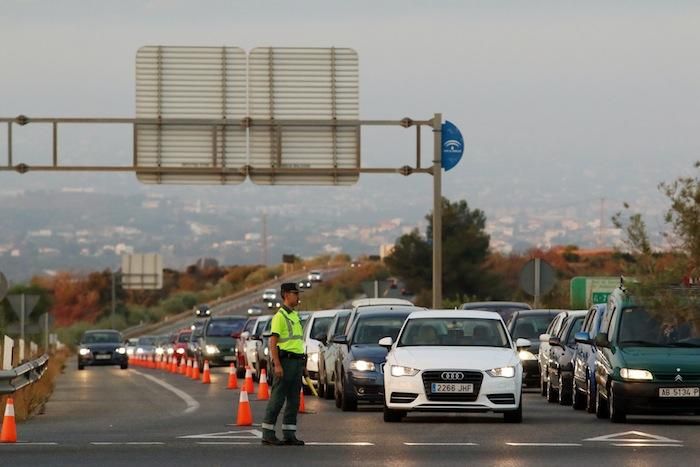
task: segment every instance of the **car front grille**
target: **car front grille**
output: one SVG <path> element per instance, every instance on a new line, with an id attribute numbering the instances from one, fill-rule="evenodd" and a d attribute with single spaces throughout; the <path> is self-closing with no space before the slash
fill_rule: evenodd
<path id="1" fill-rule="evenodd" d="M 410 403 L 414 401 L 418 396 L 418 394 L 414 393 L 393 392 L 391 394 L 390 403 Z"/>
<path id="2" fill-rule="evenodd" d="M 511 404 L 509 405 L 515 404 L 515 395 L 511 393 L 505 394 L 491 394 L 487 396 L 490 401 L 495 404 L 504 404 L 502 405 Z"/>
<path id="3" fill-rule="evenodd" d="M 427 399 L 431 401 L 470 402 L 475 401 L 478 397 L 483 378 L 483 374 L 479 371 L 459 370 L 436 370 L 434 371 L 425 371 L 422 376 Z M 431 383 L 472 383 L 474 386 L 474 393 L 432 393 L 431 388 Z M 464 374 L 463 380 L 446 380 L 441 377 L 444 372 L 460 372 Z"/>

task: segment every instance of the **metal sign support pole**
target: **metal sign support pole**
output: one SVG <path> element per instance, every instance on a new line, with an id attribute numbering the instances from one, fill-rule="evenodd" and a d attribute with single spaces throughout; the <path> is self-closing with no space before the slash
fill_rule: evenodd
<path id="1" fill-rule="evenodd" d="M 111 304 L 110 325 L 114 328 L 114 318 L 116 310 L 116 273 L 114 270 L 111 275 Z"/>
<path id="2" fill-rule="evenodd" d="M 25 338 L 25 322 L 26 302 L 26 298 L 25 293 L 21 294 L 20 319 L 20 341 L 23 342 Z"/>
<path id="3" fill-rule="evenodd" d="M 539 308 L 541 291 L 541 261 L 540 257 L 535 259 L 534 268 L 534 306 L 536 309 Z"/>
<path id="4" fill-rule="evenodd" d="M 432 293 L 433 308 L 438 309 L 442 308 L 442 208 L 441 175 L 442 171 L 441 162 L 442 143 L 441 139 L 442 113 L 436 113 L 432 121 L 434 140 L 433 177 L 434 199 L 432 226 L 433 260 Z"/>

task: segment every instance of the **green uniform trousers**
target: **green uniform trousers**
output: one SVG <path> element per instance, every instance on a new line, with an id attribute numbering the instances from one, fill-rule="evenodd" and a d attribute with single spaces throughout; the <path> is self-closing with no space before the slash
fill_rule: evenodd
<path id="1" fill-rule="evenodd" d="M 292 438 L 297 430 L 297 415 L 300 401 L 301 381 L 305 364 L 305 360 L 298 359 L 280 358 L 283 371 L 283 377 L 279 378 L 275 377 L 272 385 L 270 399 L 267 406 L 264 419 L 262 425 L 264 437 L 272 437 L 274 434 L 274 427 L 280 412 L 286 400 L 286 404 L 284 412 L 282 428 L 285 439 Z"/>

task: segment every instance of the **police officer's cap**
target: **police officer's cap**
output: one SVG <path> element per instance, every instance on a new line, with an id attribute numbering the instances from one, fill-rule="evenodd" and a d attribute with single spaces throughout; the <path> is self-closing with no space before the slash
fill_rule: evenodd
<path id="1" fill-rule="evenodd" d="M 292 292 L 300 293 L 298 292 L 300 292 L 296 283 L 285 283 L 281 284 L 281 294 Z"/>

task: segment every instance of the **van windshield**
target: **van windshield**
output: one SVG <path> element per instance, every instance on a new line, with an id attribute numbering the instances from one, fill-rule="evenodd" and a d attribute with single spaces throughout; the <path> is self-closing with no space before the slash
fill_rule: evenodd
<path id="1" fill-rule="evenodd" d="M 619 324 L 618 343 L 622 346 L 653 346 L 676 347 L 700 347 L 700 306 L 693 309 L 657 311 L 641 307 L 628 307 L 623 309 Z"/>

